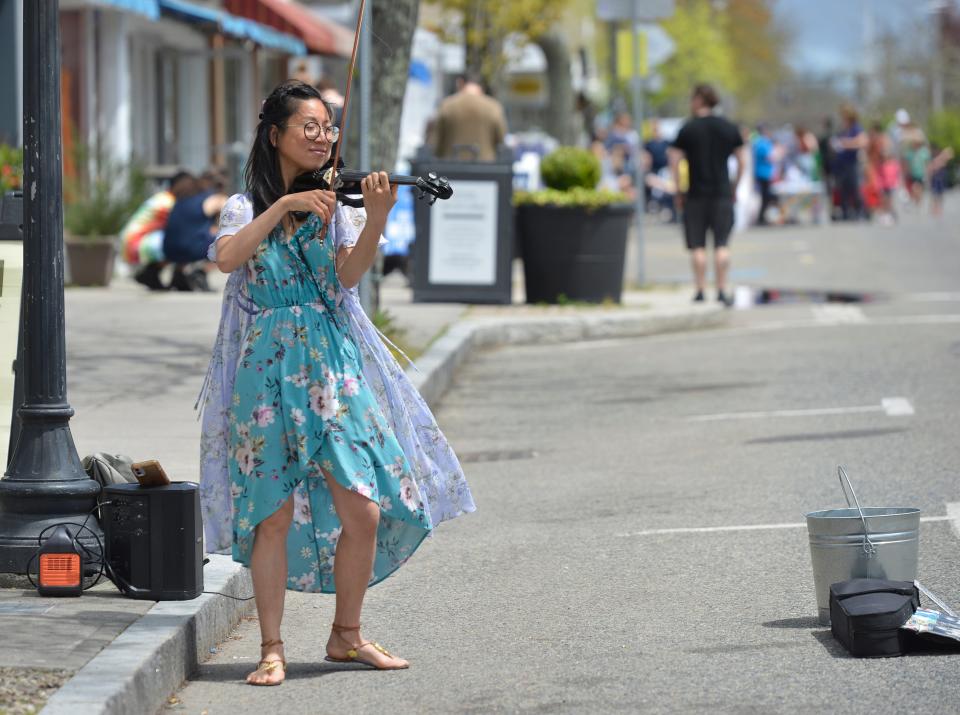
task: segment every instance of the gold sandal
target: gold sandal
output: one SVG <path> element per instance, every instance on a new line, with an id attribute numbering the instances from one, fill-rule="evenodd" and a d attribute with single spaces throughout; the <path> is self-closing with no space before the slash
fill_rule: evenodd
<path id="1" fill-rule="evenodd" d="M 407 664 L 400 666 L 380 666 L 364 658 L 360 657 L 360 649 L 370 646 L 380 653 L 391 658 L 396 658 L 377 642 L 364 642 L 355 647 L 352 647 L 347 651 L 346 658 L 339 658 L 329 655 L 325 656 L 327 661 L 338 663 L 345 663 L 354 662 L 363 664 L 379 670 L 393 670 L 406 669 L 410 666 Z M 349 641 L 340 633 L 355 631 L 359 631 L 362 626 L 348 627 L 333 623 L 332 630 L 339 638 L 349 646 Z"/>
<path id="2" fill-rule="evenodd" d="M 281 658 L 281 659 L 262 660 L 258 663 L 258 667 L 251 675 L 262 671 L 269 675 L 274 671 L 278 669 L 283 669 L 284 680 L 273 682 L 255 682 L 248 680 L 247 683 L 256 686 L 274 686 L 282 684 L 285 679 L 286 660 Z M 283 646 L 283 641 L 279 639 L 266 641 L 261 643 L 261 648 L 278 645 Z"/>

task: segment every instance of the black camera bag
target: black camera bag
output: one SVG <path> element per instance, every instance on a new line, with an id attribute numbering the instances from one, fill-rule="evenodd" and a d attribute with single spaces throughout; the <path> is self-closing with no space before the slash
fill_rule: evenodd
<path id="1" fill-rule="evenodd" d="M 832 584 L 830 588 L 831 633 L 853 655 L 859 657 L 886 657 L 903 655 L 909 648 L 910 635 L 899 629 L 913 614 L 919 606 L 919 592 L 912 582 L 862 578 Z"/>

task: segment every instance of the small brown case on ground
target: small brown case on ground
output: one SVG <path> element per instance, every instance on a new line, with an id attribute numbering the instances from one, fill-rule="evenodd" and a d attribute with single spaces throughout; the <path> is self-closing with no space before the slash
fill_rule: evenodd
<path id="1" fill-rule="evenodd" d="M 132 471 L 141 487 L 149 487 L 162 486 L 170 484 L 170 480 L 157 460 L 147 460 L 141 462 L 133 463 L 131 466 Z"/>

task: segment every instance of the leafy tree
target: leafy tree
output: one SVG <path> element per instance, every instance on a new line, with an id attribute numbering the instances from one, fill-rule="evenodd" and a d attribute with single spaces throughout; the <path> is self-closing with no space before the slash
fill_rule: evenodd
<path id="1" fill-rule="evenodd" d="M 765 101 L 783 78 L 790 74 L 783 59 L 790 38 L 775 22 L 770 0 L 677 0 L 675 15 L 661 23 L 676 45 L 675 54 L 659 67 L 664 87 L 652 99 L 665 111 L 684 112 L 691 87 L 700 82 L 710 82 L 733 100 L 739 116 L 754 119 L 763 115 Z"/>
<path id="2" fill-rule="evenodd" d="M 661 23 L 675 44 L 675 53 L 658 68 L 662 79 L 662 89 L 653 98 L 654 104 L 665 105 L 671 112 L 684 112 L 691 89 L 699 82 L 709 82 L 728 93 L 740 90 L 741 79 L 737 72 L 736 56 L 731 46 L 724 16 L 707 0 L 678 0 L 674 16 Z"/>
<path id="3" fill-rule="evenodd" d="M 736 94 L 738 114 L 744 118 L 759 119 L 763 112 L 764 100 L 788 72 L 783 57 L 789 43 L 787 34 L 775 25 L 769 0 L 728 0 L 725 13 L 725 31 L 733 58 L 733 67 L 738 79 Z"/>
<path id="4" fill-rule="evenodd" d="M 501 0 L 429 0 L 427 4 L 435 11 L 439 11 L 447 21 L 441 20 L 431 29 L 436 29 L 447 42 L 458 38 L 464 43 L 467 71 L 478 75 L 491 87 L 498 86 L 500 76 L 508 59 L 504 52 L 505 40 L 512 35 L 517 35 L 528 41 L 535 40 L 546 34 L 561 17 L 570 0 L 512 0 L 508 3 Z"/>

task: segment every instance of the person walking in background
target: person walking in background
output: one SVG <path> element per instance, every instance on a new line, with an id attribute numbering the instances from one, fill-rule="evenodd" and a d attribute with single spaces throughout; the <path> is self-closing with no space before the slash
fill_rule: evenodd
<path id="1" fill-rule="evenodd" d="M 120 232 L 123 258 L 131 267 L 138 267 L 134 275 L 134 279 L 151 290 L 167 290 L 161 279 L 161 272 L 166 265 L 163 249 L 164 233 L 169 215 L 177 200 L 195 193 L 196 179 L 190 172 L 180 171 L 171 178 L 167 188 L 152 195 L 140 206 L 123 227 Z"/>
<path id="2" fill-rule="evenodd" d="M 435 153 L 438 158 L 466 158 L 478 161 L 492 161 L 496 158 L 498 149 L 503 143 L 507 130 L 505 115 L 502 105 L 495 99 L 486 95 L 478 78 L 463 74 L 457 81 L 459 91 L 442 101 L 432 131 L 435 143 Z"/>
<path id="3" fill-rule="evenodd" d="M 902 134 L 902 153 L 907 191 L 915 206 L 921 206 L 928 176 L 928 166 L 931 161 L 931 152 L 923 131 L 917 127 L 912 125 Z"/>
<path id="4" fill-rule="evenodd" d="M 826 196 L 827 215 L 832 218 L 835 199 L 835 183 L 834 178 L 835 152 L 833 147 L 834 123 L 832 117 L 825 117 L 823 121 L 823 133 L 818 137 L 820 170 Z"/>
<path id="5" fill-rule="evenodd" d="M 686 194 L 677 192 L 678 207 L 682 210 L 686 245 L 690 255 L 696 286 L 695 302 L 703 301 L 706 287 L 706 237 L 709 229 L 713 236 L 717 299 L 726 305 L 731 304 L 726 285 L 730 257 L 728 243 L 734 222 L 734 198 L 743 173 L 744 163 L 742 138 L 738 127 L 726 119 L 716 115 L 714 111 L 719 101 L 716 92 L 710 85 L 700 84 L 693 91 L 690 104 L 693 117 L 685 123 L 671 146 L 670 164 L 676 186 L 681 187 L 679 168 L 681 159 L 686 158 L 689 169 L 689 178 Z M 736 160 L 736 178 L 731 187 L 728 161 L 732 154 Z"/>
<path id="6" fill-rule="evenodd" d="M 956 156 L 952 147 L 940 148 L 935 145 L 931 145 L 932 157 L 928 165 L 927 170 L 929 181 L 931 200 L 931 211 L 934 217 L 942 217 L 943 198 L 947 184 L 947 168 L 950 162 Z"/>
<path id="7" fill-rule="evenodd" d="M 761 198 L 761 203 L 757 221 L 757 225 L 763 226 L 768 224 L 767 215 L 768 209 L 775 201 L 772 189 L 772 185 L 775 174 L 775 146 L 766 126 L 762 124 L 757 127 L 757 132 L 752 142 L 754 176 Z"/>
<path id="8" fill-rule="evenodd" d="M 658 119 L 652 119 L 650 123 L 650 138 L 643 144 L 645 177 L 645 186 L 647 205 L 651 204 L 654 199 L 664 208 L 668 209 L 671 215 L 670 219 L 672 223 L 677 220 L 675 204 L 673 198 L 673 192 L 664 191 L 666 179 L 665 175 L 669 170 L 669 159 L 668 155 L 669 143 L 662 136 Z"/>
<path id="9" fill-rule="evenodd" d="M 866 159 L 866 192 L 869 196 L 867 203 L 875 206 L 875 214 L 880 225 L 892 225 L 895 221 L 895 210 L 893 204 L 893 194 L 898 182 L 899 172 L 892 173 L 890 159 L 893 153 L 893 143 L 880 122 L 874 122 L 867 136 Z M 895 160 L 892 166 L 897 166 Z"/>
<path id="10" fill-rule="evenodd" d="M 213 265 L 207 260 L 207 250 L 214 238 L 217 219 L 228 197 L 224 193 L 226 182 L 223 174 L 218 168 L 205 171 L 197 183 L 195 193 L 177 201 L 170 212 L 164 233 L 163 248 L 165 259 L 176 264 L 170 288 L 180 291 L 210 290 L 206 275 Z"/>
<path id="11" fill-rule="evenodd" d="M 840 109 L 844 129 L 832 140 L 835 153 L 834 170 L 843 220 L 858 220 L 864 216 L 864 207 L 861 193 L 859 175 L 859 163 L 860 151 L 866 148 L 867 138 L 859 122 L 858 113 L 852 105 L 845 105 Z"/>

